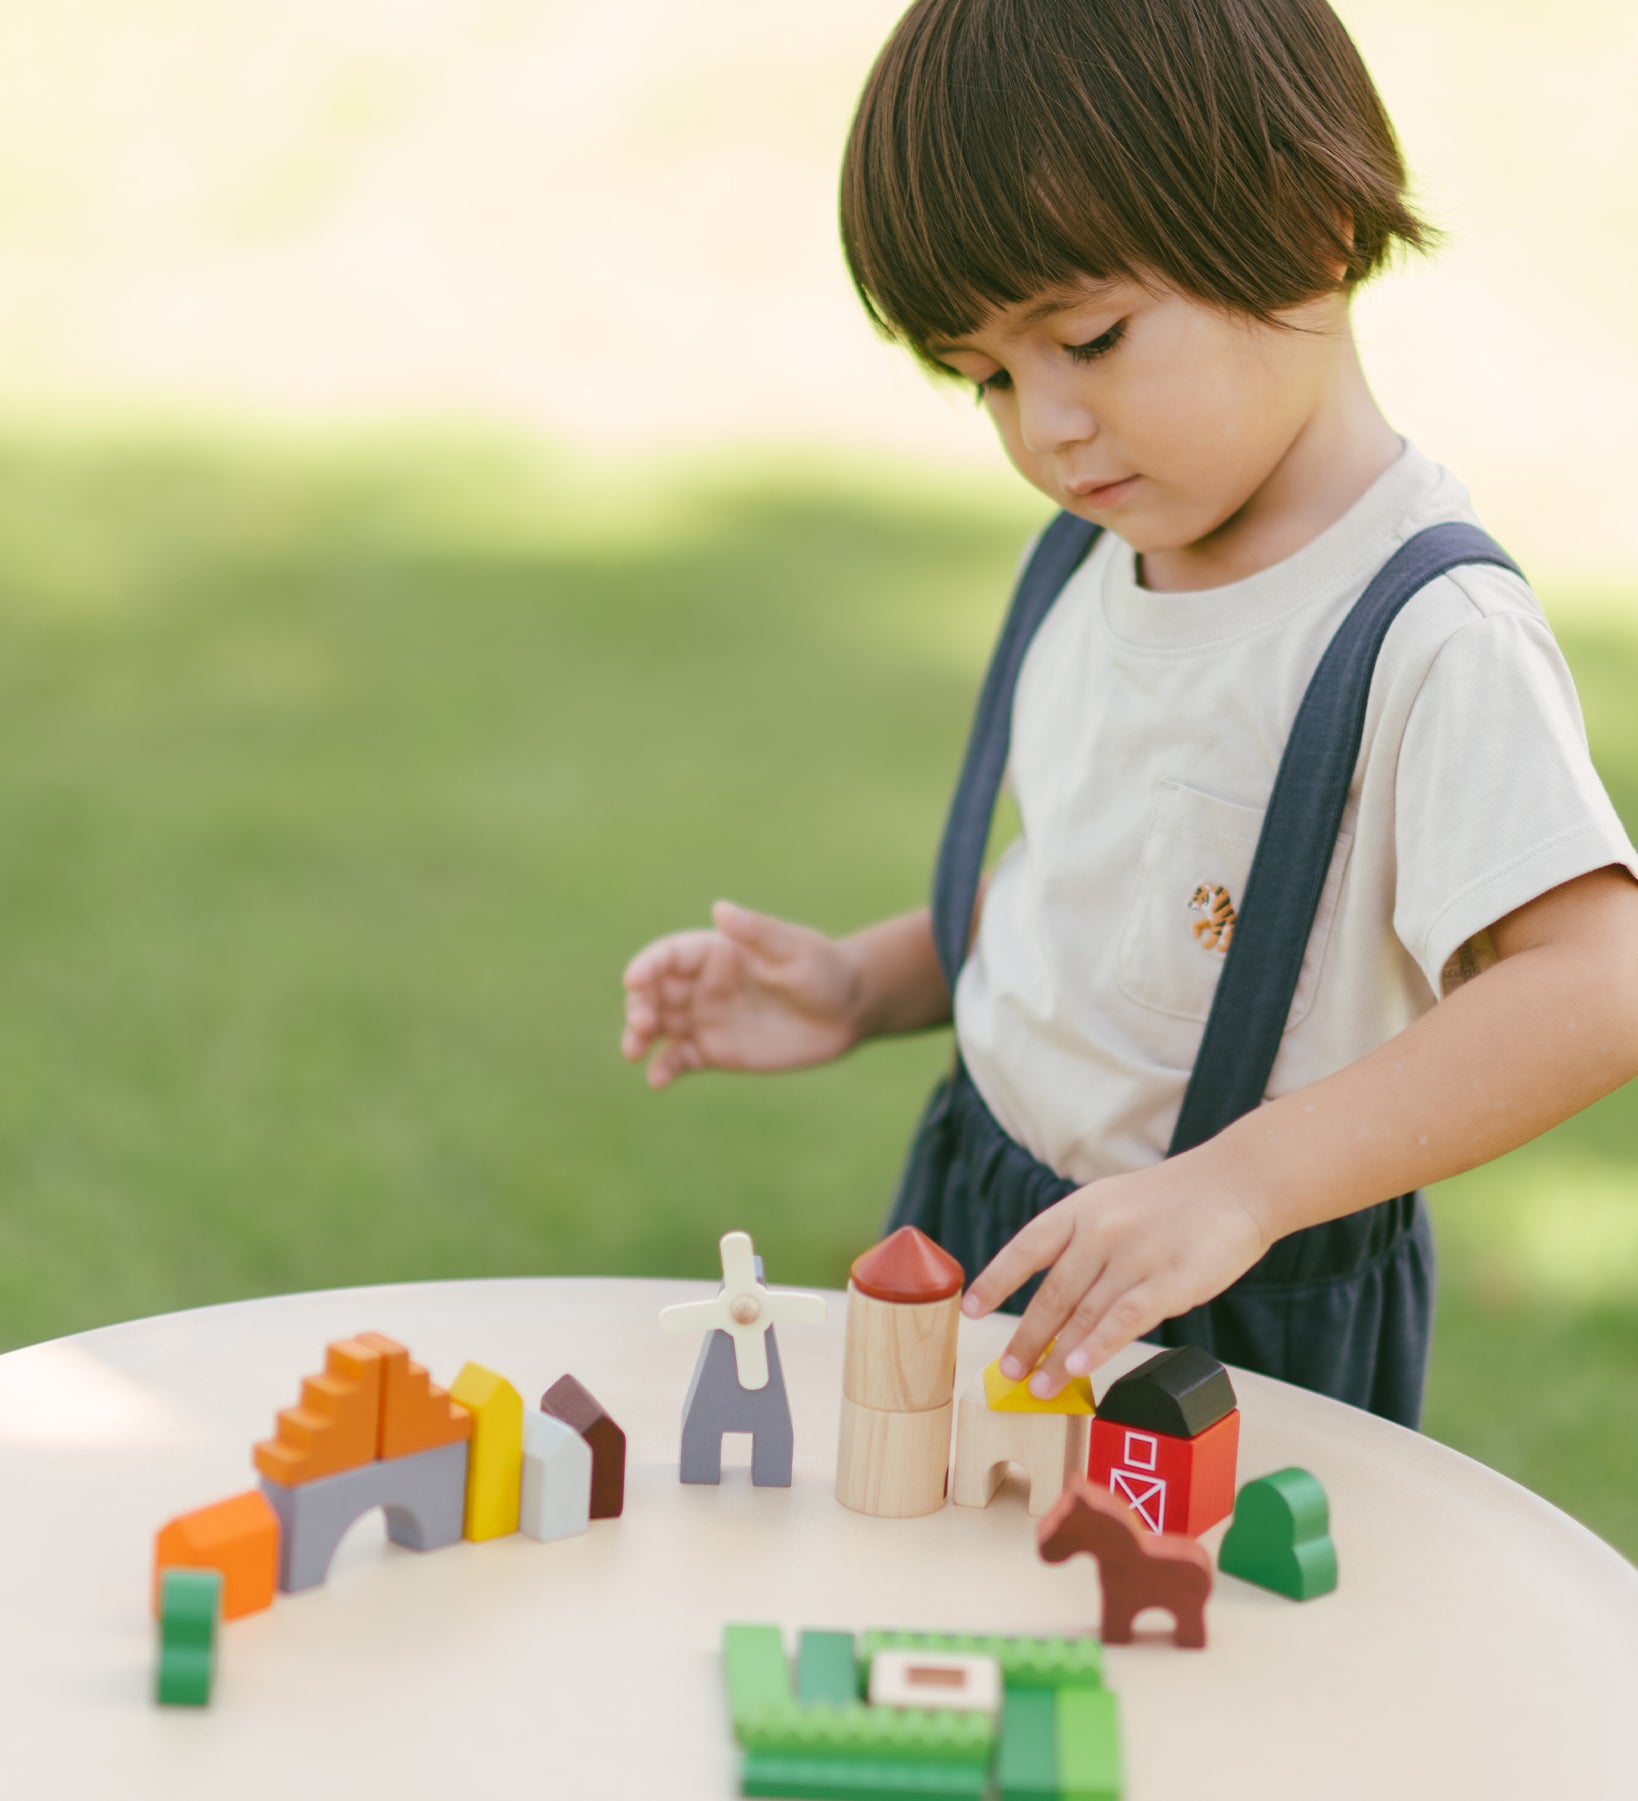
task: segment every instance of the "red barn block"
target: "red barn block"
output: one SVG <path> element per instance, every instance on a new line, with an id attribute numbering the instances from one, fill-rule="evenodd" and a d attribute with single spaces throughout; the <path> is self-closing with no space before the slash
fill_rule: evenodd
<path id="1" fill-rule="evenodd" d="M 1152 1532 L 1197 1535 L 1234 1512 L 1239 1420 L 1232 1384 L 1223 1365 L 1199 1346 L 1183 1345 L 1163 1351 L 1109 1385 L 1093 1421 L 1088 1463 L 1089 1481 L 1123 1500 Z"/>
<path id="2" fill-rule="evenodd" d="M 1092 1484 L 1124 1500 L 1147 1528 L 1156 1533 L 1180 1533 L 1194 1538 L 1234 1512 L 1240 1414 L 1236 1409 L 1193 1439 L 1147 1431 L 1094 1417 L 1087 1474 Z"/>

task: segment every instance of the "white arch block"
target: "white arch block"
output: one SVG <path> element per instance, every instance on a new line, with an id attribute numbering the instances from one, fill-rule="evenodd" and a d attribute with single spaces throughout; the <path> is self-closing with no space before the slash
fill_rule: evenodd
<path id="1" fill-rule="evenodd" d="M 592 1450 L 586 1439 L 564 1422 L 543 1412 L 525 1413 L 519 1531 L 538 1540 L 554 1540 L 584 1532 L 589 1526 L 592 1479 Z"/>

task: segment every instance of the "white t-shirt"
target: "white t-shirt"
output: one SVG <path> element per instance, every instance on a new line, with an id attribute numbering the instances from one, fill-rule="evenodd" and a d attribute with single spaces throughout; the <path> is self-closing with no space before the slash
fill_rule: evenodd
<path id="1" fill-rule="evenodd" d="M 1038 1158 L 1079 1183 L 1149 1165 L 1165 1156 L 1200 1043 L 1281 754 L 1311 676 L 1342 620 L 1394 549 L 1426 524 L 1476 520 L 1465 487 L 1410 445 L 1343 517 L 1280 564 L 1219 589 L 1167 594 L 1138 587 L 1132 546 L 1106 530 L 1038 630 L 1019 675 L 1007 776 L 1023 829 L 998 862 L 954 1001 L 958 1043 L 975 1085 L 1001 1124 Z M 1509 570 L 1465 565 L 1421 589 L 1388 628 L 1374 672 L 1360 750 L 1329 872 L 1266 1098 L 1273 1099 L 1352 1064 L 1409 1025 L 1494 955 L 1484 928 L 1554 886 L 1613 862 L 1638 874 L 1638 856 L 1594 768 L 1572 679 L 1536 596 Z"/>

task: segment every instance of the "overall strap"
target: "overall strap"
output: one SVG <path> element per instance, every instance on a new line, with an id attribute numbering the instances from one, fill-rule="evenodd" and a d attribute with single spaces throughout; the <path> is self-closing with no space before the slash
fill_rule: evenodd
<path id="1" fill-rule="evenodd" d="M 1103 528 L 1061 511 L 1044 531 L 1018 583 L 979 697 L 962 770 L 948 815 L 935 869 L 932 913 L 933 939 L 952 995 L 966 952 L 986 844 L 1009 751 L 1013 697 L 1022 661 L 1036 631 L 1067 581 L 1090 551 Z"/>
<path id="2" fill-rule="evenodd" d="M 1286 1025 L 1360 748 L 1372 673 L 1386 632 L 1402 608 L 1421 587 L 1458 565 L 1484 563 L 1523 573 L 1489 535 L 1469 523 L 1447 522 L 1417 532 L 1388 560 L 1344 619 L 1310 681 L 1280 762 L 1230 943 L 1168 1153 L 1172 1156 L 1199 1144 L 1261 1104 Z"/>

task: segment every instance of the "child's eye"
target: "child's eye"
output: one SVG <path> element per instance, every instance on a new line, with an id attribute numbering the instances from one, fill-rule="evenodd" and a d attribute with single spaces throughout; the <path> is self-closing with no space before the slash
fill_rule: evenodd
<path id="1" fill-rule="evenodd" d="M 1115 348 L 1124 336 L 1127 321 L 1121 320 L 1099 337 L 1084 344 L 1064 347 L 1071 359 L 1079 363 L 1095 361 Z M 976 399 L 980 404 L 988 394 L 1007 391 L 1012 387 L 1011 379 L 1004 370 L 999 370 L 995 375 L 975 384 Z"/>

